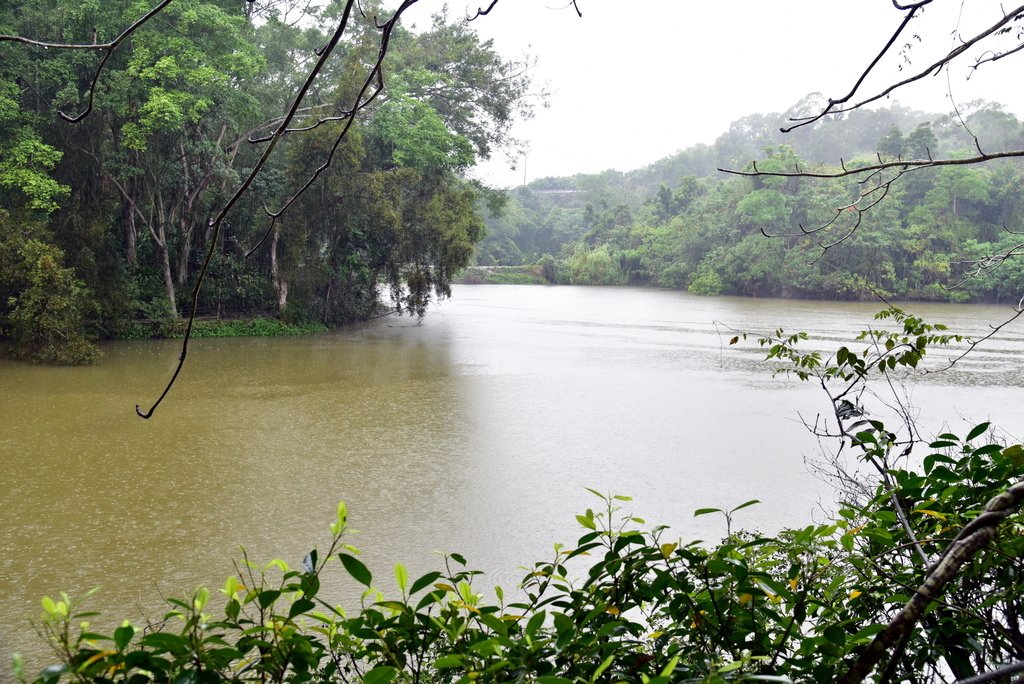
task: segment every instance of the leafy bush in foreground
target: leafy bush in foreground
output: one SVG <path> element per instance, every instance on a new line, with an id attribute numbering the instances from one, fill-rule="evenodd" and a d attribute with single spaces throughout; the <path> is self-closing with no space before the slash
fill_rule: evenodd
<path id="1" fill-rule="evenodd" d="M 977 519 L 984 505 L 1024 473 L 1024 448 L 975 443 L 988 427 L 982 424 L 964 440 L 944 434 L 924 462 L 924 471 L 893 470 L 894 491 L 881 485 L 867 505 L 842 507 L 833 522 L 762 536 L 731 530 L 737 510 L 701 509 L 696 514 L 722 513 L 731 533 L 717 545 L 678 541 L 663 527 L 645 528 L 643 520 L 621 512 L 627 496 L 601 496 L 601 505 L 576 517 L 584 532 L 572 549 L 556 545 L 552 559 L 535 564 L 512 599 L 496 588 L 493 602 L 485 599 L 478 585 L 482 577 L 457 554 L 447 555 L 443 569 L 412 579 L 400 563 L 387 595 L 344 538 L 348 513 L 341 503 L 326 552 L 311 551 L 297 570 L 277 559 L 261 567 L 245 559 L 242 577 L 228 577 L 216 612 L 207 588 L 173 601 L 163 622 L 142 629 L 125 622 L 110 635 L 92 634 L 71 599 L 43 599 L 44 626 L 61 660 L 32 681 L 125 682 L 467 682 L 471 681 L 618 682 L 831 681 L 844 674 L 932 572 L 918 556 L 939 560 L 955 535 Z M 941 681 L 954 672 L 957 678 L 1024 657 L 1019 643 L 1024 544 L 1018 497 L 991 548 L 973 557 L 927 608 L 920 627 L 885 649 L 893 681 Z M 339 570 L 366 588 L 360 608 L 347 612 L 320 593 L 322 575 Z M 890 507 L 895 495 L 910 514 L 906 529 Z M 884 427 L 869 426 L 862 437 L 884 438 Z M 585 567 L 574 579 L 570 564 Z"/>

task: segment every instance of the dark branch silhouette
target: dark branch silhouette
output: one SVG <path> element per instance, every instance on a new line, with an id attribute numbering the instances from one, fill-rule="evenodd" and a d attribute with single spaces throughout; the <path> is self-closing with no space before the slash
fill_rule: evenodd
<path id="1" fill-rule="evenodd" d="M 120 33 L 116 38 L 108 43 L 99 44 L 95 42 L 95 29 L 93 35 L 93 43 L 85 44 L 50 43 L 13 35 L 0 35 L 0 41 L 15 42 L 45 49 L 76 50 L 102 50 L 104 54 L 94 73 L 87 91 L 87 106 L 83 111 L 75 115 L 70 115 L 61 110 L 57 111 L 61 118 L 72 123 L 76 123 L 87 117 L 92 112 L 96 88 L 105 65 L 115 50 L 133 33 L 155 16 L 164 10 L 174 0 L 162 0 L 162 1 Z"/>
<path id="2" fill-rule="evenodd" d="M 907 15 L 889 40 L 864 71 L 847 94 L 839 99 L 830 98 L 826 107 L 817 115 L 791 119 L 795 125 L 781 128 L 782 132 L 789 132 L 797 128 L 811 124 L 830 114 L 846 113 L 882 99 L 900 88 L 920 80 L 929 75 L 938 72 L 979 43 L 997 33 L 1009 23 L 1018 19 L 1024 14 L 1024 4 L 1005 13 L 1002 18 L 980 33 L 970 39 L 962 41 L 946 54 L 913 75 L 886 87 L 877 93 L 847 105 L 854 98 L 864 81 L 885 55 L 889 53 L 895 43 L 917 11 L 934 0 L 923 0 L 903 7 L 893 2 L 897 9 L 908 11 Z"/>
<path id="3" fill-rule="evenodd" d="M 1024 481 L 1019 481 L 987 502 L 981 514 L 964 527 L 938 560 L 928 568 L 924 580 L 902 609 L 872 641 L 851 666 L 847 673 L 838 680 L 839 684 L 858 684 L 866 679 L 888 651 L 904 639 L 926 613 L 928 605 L 940 597 L 950 582 L 954 580 L 962 567 L 973 559 L 975 555 L 995 537 L 1000 523 L 1018 510 L 1024 497 Z"/>
<path id="4" fill-rule="evenodd" d="M 148 410 L 144 412 L 138 404 L 135 412 L 144 419 L 150 418 L 173 386 L 184 364 L 198 307 L 199 294 L 215 252 L 223 222 L 230 211 L 252 184 L 270 157 L 276 146 L 283 138 L 309 90 L 348 28 L 349 21 L 355 0 L 347 0 L 341 19 L 329 42 L 320 52 L 319 57 L 297 93 L 293 102 L 273 134 L 269 138 L 267 146 L 253 168 L 233 194 L 210 222 L 210 244 L 192 290 L 190 311 L 178 363 L 168 383 L 158 398 Z M 380 71 L 388 50 L 390 35 L 404 12 L 419 0 L 406 0 L 395 12 L 391 19 L 383 24 L 384 30 L 377 60 L 356 99 L 353 111 L 357 111 L 368 89 Z M 312 178 L 276 213 L 267 212 L 273 220 L 286 210 L 296 198 L 310 186 L 317 175 L 330 164 L 330 157 Z M 351 127 L 354 117 L 349 117 L 347 124 L 337 139 L 331 153 L 337 148 Z"/>

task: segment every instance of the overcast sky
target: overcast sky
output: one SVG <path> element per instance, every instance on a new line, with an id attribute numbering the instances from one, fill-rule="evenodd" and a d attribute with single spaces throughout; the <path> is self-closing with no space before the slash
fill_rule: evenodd
<path id="1" fill-rule="evenodd" d="M 732 121 L 750 113 L 784 111 L 810 92 L 819 91 L 828 96 L 844 95 L 903 18 L 889 0 L 578 0 L 582 18 L 562 0 L 501 0 L 491 13 L 473 23 L 508 58 L 528 53 L 538 59 L 534 80 L 551 90 L 550 106 L 515 128 L 515 134 L 531 144 L 525 170 L 527 181 L 544 176 L 638 168 L 696 143 L 713 143 Z M 1001 101 L 1019 117 L 1024 110 L 1019 64 L 1011 58 L 978 71 L 968 82 L 961 71 L 929 78 L 892 96 L 902 104 L 927 111 L 950 111 L 947 79 L 957 103 L 979 98 Z M 994 0 L 937 0 L 911 27 L 923 40 L 912 48 L 910 70 L 919 68 L 952 47 L 958 16 L 961 36 L 970 37 L 1002 12 Z M 497 185 L 516 185 L 524 181 L 523 167 L 511 172 L 501 159 L 482 167 L 478 173 Z M 424 26 L 441 3 L 423 2 L 407 18 Z M 448 3 L 454 16 L 478 5 L 459 0 Z M 883 65 L 880 76 L 900 77 L 895 58 Z"/>

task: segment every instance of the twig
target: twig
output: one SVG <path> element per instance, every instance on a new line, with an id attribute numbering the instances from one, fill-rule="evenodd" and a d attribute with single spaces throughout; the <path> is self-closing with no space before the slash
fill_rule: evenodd
<path id="1" fill-rule="evenodd" d="M 88 103 L 86 109 L 74 116 L 66 114 L 63 110 L 58 110 L 59 116 L 68 122 L 76 123 L 82 120 L 90 114 L 93 108 L 95 90 L 102 71 L 110 57 L 120 44 L 124 42 L 128 37 L 156 15 L 165 9 L 173 0 L 164 0 L 124 30 L 113 40 L 107 43 L 99 44 L 95 43 L 95 31 L 92 43 L 82 44 L 50 43 L 31 39 L 20 36 L 0 35 L 0 42 L 17 42 L 45 49 L 78 50 L 104 50 L 104 55 L 97 67 L 88 90 Z"/>
<path id="2" fill-rule="evenodd" d="M 917 3 L 903 7 L 893 4 L 899 9 L 910 10 L 901 25 L 859 78 L 849 93 L 841 99 L 829 99 L 828 105 L 816 116 L 790 120 L 797 122 L 793 126 L 781 128 L 784 133 L 817 121 L 827 115 L 849 112 L 886 97 L 899 88 L 922 79 L 927 76 L 940 70 L 979 42 L 994 34 L 1024 12 L 1024 5 L 1016 7 L 1005 14 L 991 26 L 972 38 L 962 42 L 948 53 L 917 73 L 885 88 L 876 94 L 844 107 L 836 107 L 850 101 L 864 81 L 877 64 L 889 51 L 916 11 L 933 0 L 923 0 Z"/>

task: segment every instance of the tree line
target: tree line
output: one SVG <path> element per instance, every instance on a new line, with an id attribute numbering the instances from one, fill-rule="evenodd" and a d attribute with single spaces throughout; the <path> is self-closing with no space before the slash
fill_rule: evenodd
<path id="1" fill-rule="evenodd" d="M 876 293 L 903 298 L 950 301 L 1016 301 L 1024 281 L 1024 272 L 1008 263 L 995 270 L 987 257 L 1005 252 L 1021 241 L 1015 229 L 1024 214 L 1019 189 L 1024 169 L 1016 159 L 982 166 L 948 166 L 915 171 L 887 190 L 885 200 L 865 213 L 848 206 L 873 186 L 856 178 L 822 180 L 810 178 L 730 177 L 715 173 L 717 167 L 765 171 L 824 170 L 841 163 L 850 169 L 876 161 L 968 156 L 978 140 L 990 149 L 1016 149 L 1024 140 L 1020 121 L 996 104 L 969 104 L 964 127 L 958 116 L 927 115 L 895 105 L 883 110 L 857 110 L 838 120 L 828 119 L 783 137 L 776 124 L 807 109 L 820 98 L 811 95 L 785 114 L 755 114 L 736 122 L 712 145 L 695 146 L 640 170 L 537 180 L 513 192 L 505 214 L 488 219 L 488 234 L 477 253 L 483 265 L 513 265 L 543 262 L 558 281 L 582 284 L 635 284 L 687 289 L 696 293 L 834 299 L 872 299 Z M 836 249 L 827 248 L 860 218 L 856 230 Z M 828 238 L 814 230 L 834 221 Z M 850 208 L 836 219 L 836 207 Z"/>
<path id="2" fill-rule="evenodd" d="M 311 10 L 284 2 L 257 4 L 236 0 L 185 0 L 169 5 L 109 55 L 100 79 L 92 83 L 100 57 L 90 50 L 54 50 L 0 42 L 0 332 L 18 356 L 44 362 L 77 363 L 95 353 L 89 339 L 173 334 L 211 239 L 210 219 L 254 164 L 345 4 L 332 2 Z M 335 325 L 376 315 L 381 289 L 389 291 L 394 308 L 421 316 L 431 294 L 443 295 L 483 234 L 480 206 L 501 198 L 464 174 L 474 163 L 515 144 L 508 132 L 513 118 L 530 112 L 528 64 L 504 59 L 466 23 L 443 12 L 416 30 L 398 27 L 391 37 L 386 86 L 362 112 L 333 155 L 335 160 L 280 218 L 269 217 L 315 174 L 346 122 L 345 109 L 377 55 L 379 4 L 363 2 L 334 58 L 317 77 L 290 132 L 220 231 L 198 307 L 199 315 L 226 318 L 268 315 L 289 323 Z M 115 37 L 138 8 L 131 2 L 48 2 L 24 0 L 0 7 L 0 33 L 64 43 L 93 44 Z"/>

